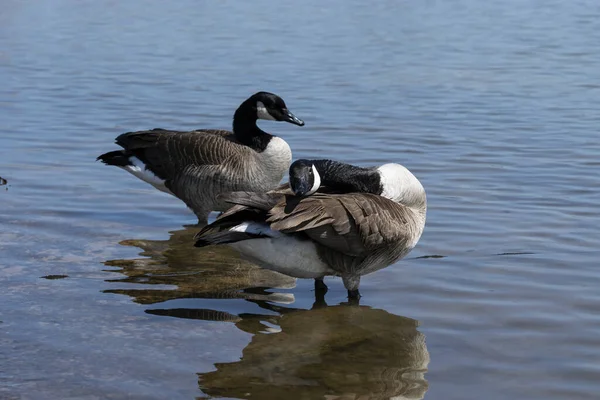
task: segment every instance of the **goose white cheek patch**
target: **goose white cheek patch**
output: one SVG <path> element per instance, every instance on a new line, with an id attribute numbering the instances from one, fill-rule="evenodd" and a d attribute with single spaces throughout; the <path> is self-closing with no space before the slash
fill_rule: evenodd
<path id="1" fill-rule="evenodd" d="M 321 184 L 321 179 L 319 174 L 314 165 L 312 165 L 313 174 L 314 178 L 314 182 L 312 187 L 308 193 L 305 195 L 310 195 L 316 192 L 319 188 Z"/>
<path id="2" fill-rule="evenodd" d="M 270 114 L 265 106 L 262 102 L 258 101 L 256 106 L 257 108 L 257 118 L 259 119 L 270 120 L 275 121 L 276 119 Z"/>

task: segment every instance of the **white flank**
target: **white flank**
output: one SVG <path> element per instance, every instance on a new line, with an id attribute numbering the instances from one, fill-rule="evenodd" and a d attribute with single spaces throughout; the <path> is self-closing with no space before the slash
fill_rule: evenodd
<path id="1" fill-rule="evenodd" d="M 257 106 L 256 104 L 257 112 L 257 118 L 259 119 L 270 120 L 275 121 L 276 119 L 270 114 L 265 106 L 261 101 L 257 101 Z"/>
<path id="2" fill-rule="evenodd" d="M 145 182 L 149 183 L 157 189 L 166 193 L 173 195 L 173 193 L 166 187 L 164 183 L 165 181 L 161 179 L 148 169 L 147 169 L 145 164 L 141 160 L 136 157 L 129 157 L 129 162 L 133 165 L 129 165 L 122 167 L 122 168 Z"/>
<path id="3" fill-rule="evenodd" d="M 240 252 L 244 257 L 257 264 L 265 268 L 290 276 L 298 278 L 318 278 L 328 275 L 332 275 L 335 273 L 318 257 L 316 246 L 312 241 L 306 240 L 300 240 L 294 237 L 286 235 L 276 238 L 262 238 L 239 241 L 229 245 Z"/>

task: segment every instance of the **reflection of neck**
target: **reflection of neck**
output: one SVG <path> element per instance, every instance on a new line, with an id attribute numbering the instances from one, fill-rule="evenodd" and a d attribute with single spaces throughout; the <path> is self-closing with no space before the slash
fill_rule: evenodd
<path id="1" fill-rule="evenodd" d="M 236 138 L 239 142 L 253 149 L 258 152 L 264 151 L 272 136 L 259 128 L 256 123 L 257 119 L 256 113 L 248 103 L 242 103 L 235 113 L 233 119 L 233 131 Z"/>
<path id="2" fill-rule="evenodd" d="M 379 174 L 375 169 L 359 167 L 344 163 L 330 160 L 311 160 L 321 177 L 321 185 L 329 187 L 347 193 L 353 192 L 370 193 L 378 195 L 382 193 L 382 188 Z"/>

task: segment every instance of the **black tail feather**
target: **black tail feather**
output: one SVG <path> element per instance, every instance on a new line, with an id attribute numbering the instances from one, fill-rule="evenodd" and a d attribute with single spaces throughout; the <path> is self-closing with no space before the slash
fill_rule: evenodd
<path id="1" fill-rule="evenodd" d="M 195 247 L 202 247 L 210 245 L 214 245 L 232 243 L 245 240 L 259 238 L 268 236 L 264 235 L 242 232 L 232 232 L 227 230 L 223 230 L 223 231 L 211 233 L 208 232 L 204 234 L 198 235 L 196 237 Z"/>
<path id="2" fill-rule="evenodd" d="M 151 148 L 156 146 L 158 138 L 163 135 L 170 135 L 176 132 L 166 130 L 160 128 L 150 129 L 152 130 L 127 132 L 120 135 L 115 139 L 116 144 L 129 151 L 132 151 L 138 149 Z"/>
<path id="3" fill-rule="evenodd" d="M 131 164 L 129 160 L 130 155 L 125 152 L 126 151 L 120 150 L 113 151 L 100 155 L 96 160 L 102 162 L 107 165 L 119 166 L 120 167 L 126 166 Z"/>

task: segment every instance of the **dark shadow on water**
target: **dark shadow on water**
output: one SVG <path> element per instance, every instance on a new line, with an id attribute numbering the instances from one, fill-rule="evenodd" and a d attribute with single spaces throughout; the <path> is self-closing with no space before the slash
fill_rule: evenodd
<path id="1" fill-rule="evenodd" d="M 114 284 L 129 286 L 104 291 L 130 296 L 137 303 L 153 305 L 144 312 L 153 315 L 197 320 L 229 322 L 252 336 L 239 361 L 215 364 L 215 371 L 198 373 L 198 386 L 207 396 L 246 399 L 422 399 L 429 387 L 425 375 L 430 360 L 424 335 L 418 331 L 418 321 L 369 307 L 346 303 L 329 307 L 322 296 L 317 296 L 311 310 L 289 307 L 295 301 L 292 293 L 277 293 L 272 290 L 295 287 L 295 280 L 242 261 L 227 247 L 198 249 L 190 245 L 198 227 L 189 227 L 175 232 L 166 241 L 128 240 L 122 244 L 141 248 L 143 258 L 107 261 L 106 265 L 120 268 L 110 271 L 123 273 L 124 277 L 107 281 Z M 241 299 L 234 306 L 223 306 L 227 301 L 219 299 Z"/>
<path id="2" fill-rule="evenodd" d="M 70 277 L 67 275 L 46 275 L 39 278 L 50 280 L 64 279 Z"/>
<path id="3" fill-rule="evenodd" d="M 524 255 L 533 255 L 537 253 L 529 252 L 506 252 L 502 253 L 498 253 L 494 255 L 505 256 Z"/>
<path id="4" fill-rule="evenodd" d="M 424 255 L 426 256 L 413 257 L 413 259 L 421 259 L 440 258 L 444 258 L 447 256 L 441 255 Z"/>

